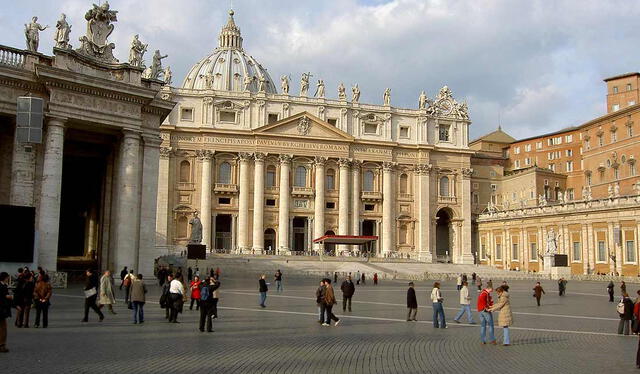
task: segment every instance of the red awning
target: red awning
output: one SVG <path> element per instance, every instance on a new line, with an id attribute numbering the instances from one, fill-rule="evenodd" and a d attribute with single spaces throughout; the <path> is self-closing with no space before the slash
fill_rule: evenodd
<path id="1" fill-rule="evenodd" d="M 342 244 L 361 245 L 367 244 L 378 240 L 378 236 L 361 236 L 339 235 L 325 235 L 313 240 L 314 243 Z"/>

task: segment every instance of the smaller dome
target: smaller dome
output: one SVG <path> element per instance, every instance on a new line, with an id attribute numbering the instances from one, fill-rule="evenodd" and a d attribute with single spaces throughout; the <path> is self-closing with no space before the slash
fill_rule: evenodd
<path id="1" fill-rule="evenodd" d="M 242 40 L 240 29 L 234 22 L 234 11 L 230 9 L 228 22 L 222 29 L 219 35 L 219 47 L 192 67 L 183 82 L 182 88 L 189 89 L 209 89 L 242 92 L 247 91 L 254 92 L 277 93 L 276 88 L 266 69 L 252 57 L 246 54 L 242 47 Z"/>

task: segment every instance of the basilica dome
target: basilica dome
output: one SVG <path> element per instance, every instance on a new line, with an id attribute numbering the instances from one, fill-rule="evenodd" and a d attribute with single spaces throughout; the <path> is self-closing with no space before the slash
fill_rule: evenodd
<path id="1" fill-rule="evenodd" d="M 277 93 L 276 88 L 266 69 L 250 55 L 246 54 L 242 47 L 242 39 L 240 29 L 235 23 L 233 10 L 230 10 L 227 24 L 222 29 L 219 36 L 219 46 L 209 55 L 202 59 L 192 67 L 183 82 L 182 88 L 189 89 L 207 89 L 242 92 L 246 91 L 255 92 Z"/>

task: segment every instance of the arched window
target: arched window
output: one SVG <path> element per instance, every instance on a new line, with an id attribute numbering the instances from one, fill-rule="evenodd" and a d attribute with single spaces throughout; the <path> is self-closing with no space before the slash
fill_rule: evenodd
<path id="1" fill-rule="evenodd" d="M 368 170 L 364 172 L 363 191 L 369 191 L 367 192 L 373 191 L 374 183 L 374 174 L 372 171 Z"/>
<path id="2" fill-rule="evenodd" d="M 179 174 L 179 181 L 185 183 L 190 181 L 190 162 L 186 160 L 184 160 L 180 163 Z"/>
<path id="3" fill-rule="evenodd" d="M 188 235 L 188 221 L 187 217 L 183 216 L 182 216 L 178 218 L 177 223 L 177 237 L 180 238 L 186 238 Z"/>
<path id="4" fill-rule="evenodd" d="M 445 176 L 440 179 L 440 196 L 449 196 L 449 178 Z"/>
<path id="5" fill-rule="evenodd" d="M 303 166 L 298 166 L 296 169 L 295 175 L 294 186 L 297 187 L 306 187 L 306 181 L 307 169 Z"/>
<path id="6" fill-rule="evenodd" d="M 231 182 L 231 166 L 228 162 L 224 162 L 219 166 L 218 177 L 218 183 L 226 184 L 230 184 Z"/>
<path id="7" fill-rule="evenodd" d="M 271 165 L 270 164 L 267 168 L 266 173 L 266 178 L 265 183 L 266 187 L 275 187 L 276 185 L 276 170 L 275 166 Z"/>
<path id="8" fill-rule="evenodd" d="M 327 170 L 325 179 L 326 181 L 325 185 L 327 190 L 335 190 L 335 170 L 331 168 Z"/>
<path id="9" fill-rule="evenodd" d="M 405 225 L 401 225 L 399 231 L 399 244 L 406 244 L 407 242 L 407 226 Z"/>
<path id="10" fill-rule="evenodd" d="M 403 173 L 400 177 L 400 193 L 409 193 L 407 192 L 408 182 L 408 175 Z"/>

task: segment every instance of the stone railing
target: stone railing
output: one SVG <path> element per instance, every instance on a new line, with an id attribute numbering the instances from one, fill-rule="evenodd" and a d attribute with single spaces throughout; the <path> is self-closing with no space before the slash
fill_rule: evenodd
<path id="1" fill-rule="evenodd" d="M 279 188 L 277 187 L 273 186 L 271 187 L 266 187 L 264 188 L 264 192 L 267 194 L 278 194 L 279 192 Z"/>
<path id="2" fill-rule="evenodd" d="M 292 195 L 295 196 L 313 196 L 313 189 L 310 187 L 293 187 L 292 190 Z"/>
<path id="3" fill-rule="evenodd" d="M 222 194 L 234 194 L 238 192 L 238 187 L 236 184 L 232 184 L 216 183 L 214 187 L 214 192 Z"/>
<path id="4" fill-rule="evenodd" d="M 179 182 L 177 186 L 177 189 L 183 191 L 191 191 L 195 190 L 195 185 L 194 183 L 186 182 Z"/>
<path id="5" fill-rule="evenodd" d="M 451 204 L 455 204 L 456 202 L 456 197 L 450 196 L 438 196 L 438 202 L 440 203 Z"/>
<path id="6" fill-rule="evenodd" d="M 16 67 L 22 67 L 25 65 L 27 54 L 25 51 L 18 49 L 10 47 L 0 45 L 0 65 L 6 65 Z"/>
<path id="7" fill-rule="evenodd" d="M 382 194 L 381 192 L 369 191 L 362 191 L 361 194 L 361 199 L 367 201 L 371 201 L 382 200 Z"/>

